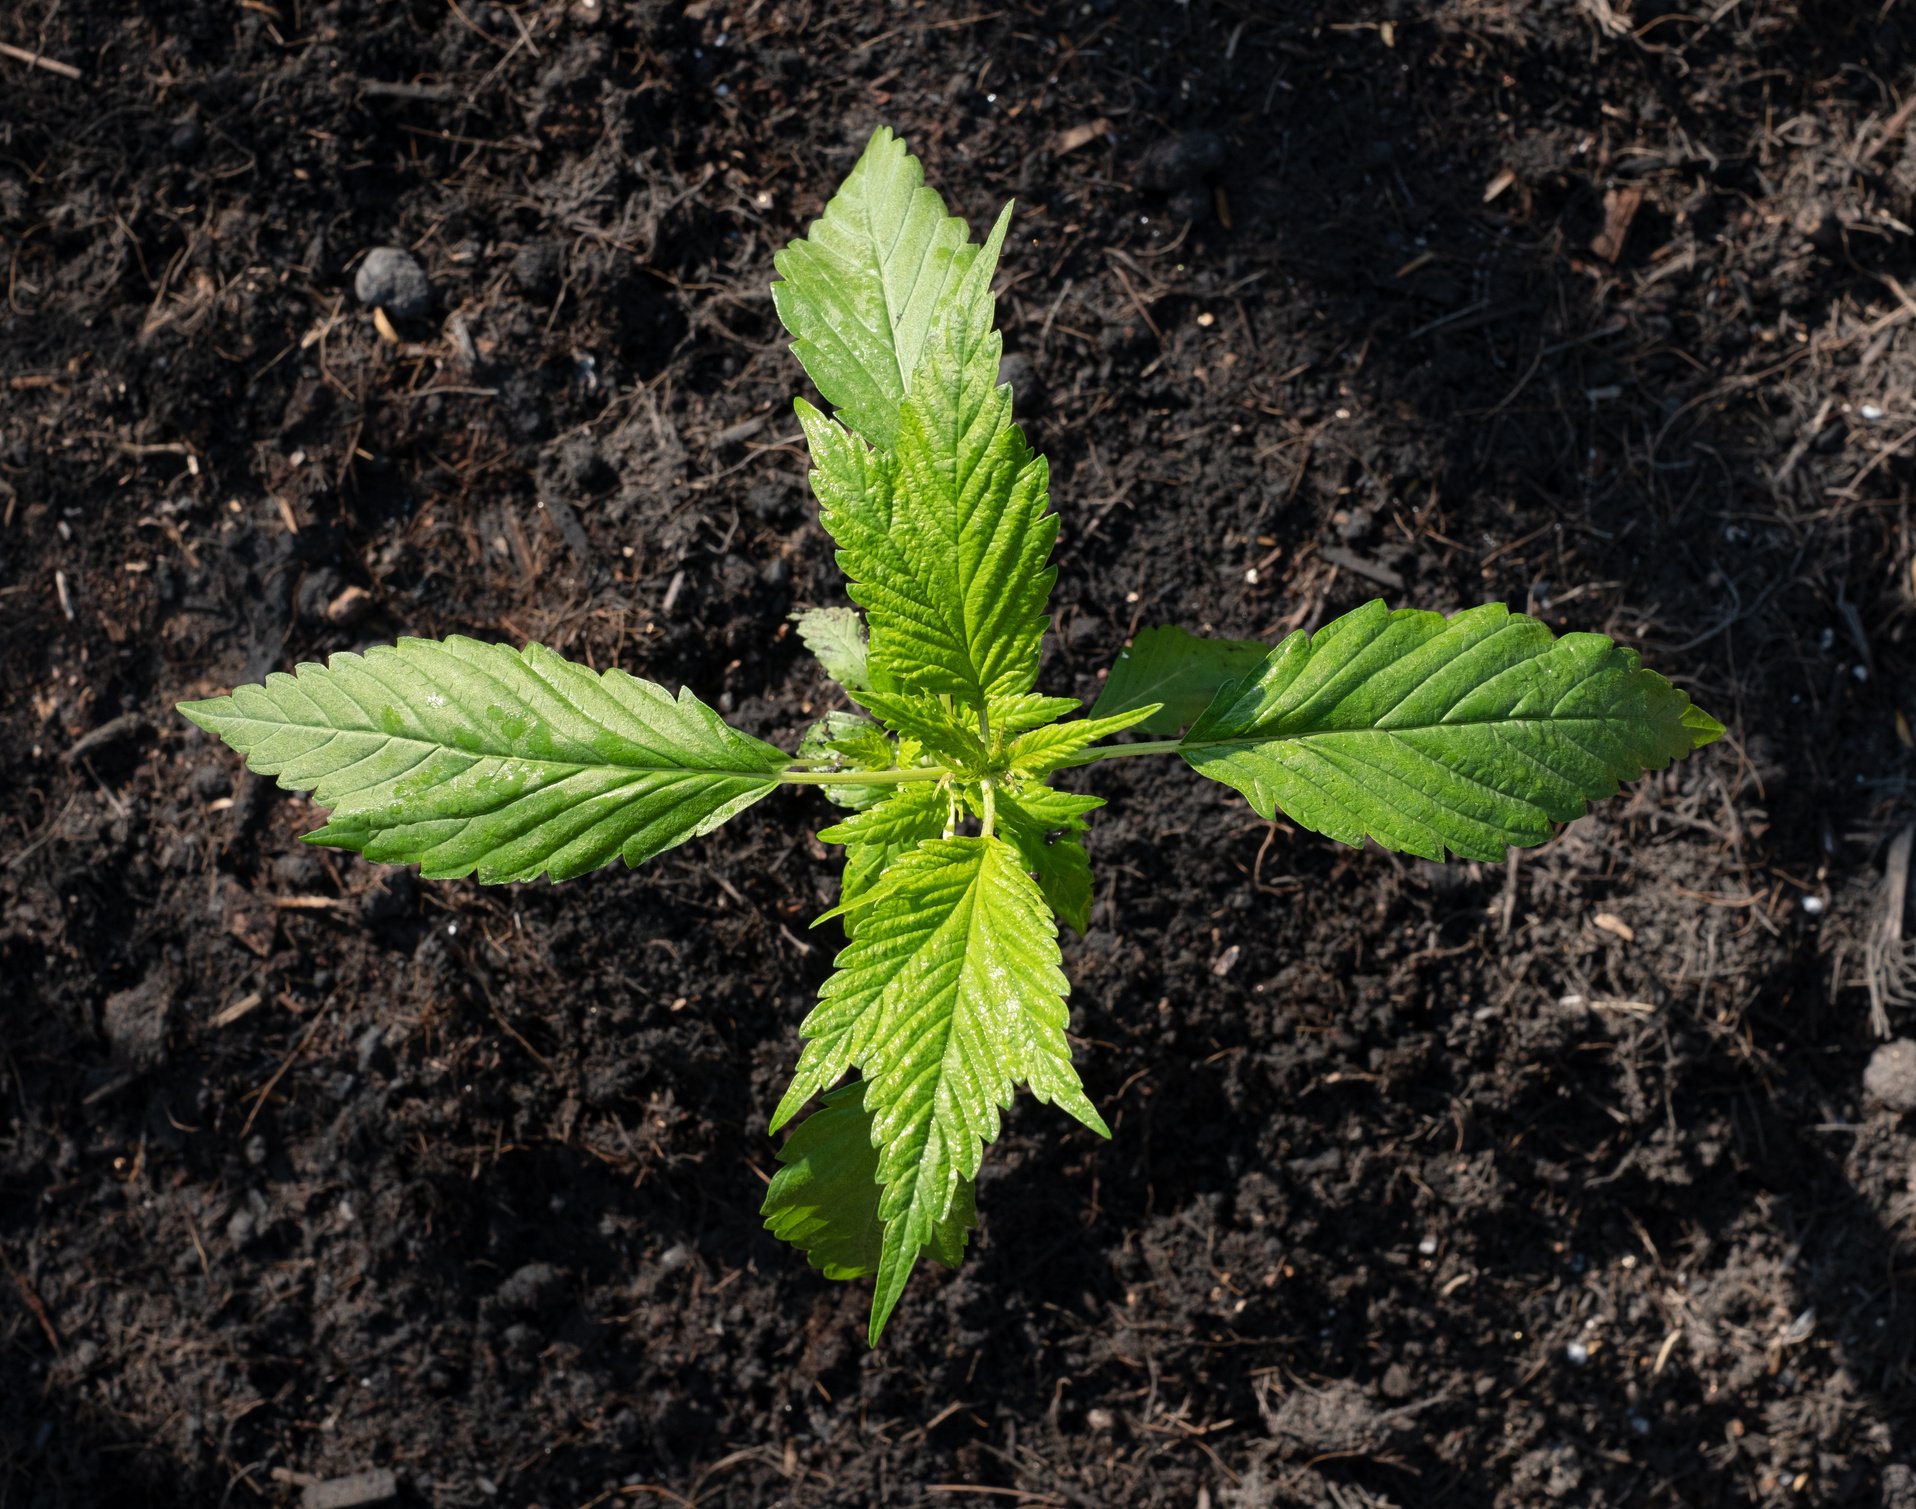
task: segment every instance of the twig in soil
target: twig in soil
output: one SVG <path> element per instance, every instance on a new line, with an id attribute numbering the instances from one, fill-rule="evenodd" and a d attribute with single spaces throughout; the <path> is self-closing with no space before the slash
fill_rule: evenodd
<path id="1" fill-rule="evenodd" d="M 26 1277 L 13 1269 L 11 1262 L 6 1261 L 7 1270 L 22 1300 L 37 1321 L 56 1355 L 60 1354 L 63 1349 L 57 1332 L 41 1301 L 30 1285 Z"/>
<path id="2" fill-rule="evenodd" d="M 10 869 L 16 867 L 49 842 L 62 831 L 66 819 L 78 799 L 77 791 L 69 800 L 58 818 L 37 838 L 6 861 L 6 867 Z"/>
<path id="3" fill-rule="evenodd" d="M 0 42 L 0 55 L 14 59 L 30 67 L 35 67 L 75 81 L 83 77 L 81 70 L 72 65 L 49 58 L 36 52 L 31 52 L 11 44 Z"/>
<path id="4" fill-rule="evenodd" d="M 256 1097 L 240 1133 L 242 1141 L 247 1137 L 267 1098 L 304 1050 L 331 1009 L 332 1001 L 328 1000 L 319 1010 L 298 1041 Z"/>

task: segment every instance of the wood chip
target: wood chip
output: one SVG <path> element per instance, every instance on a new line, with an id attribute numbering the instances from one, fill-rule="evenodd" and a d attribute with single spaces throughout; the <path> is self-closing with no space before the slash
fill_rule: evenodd
<path id="1" fill-rule="evenodd" d="M 1097 139 L 1110 133 L 1111 123 L 1108 118 L 1100 117 L 1094 120 L 1061 130 L 1053 139 L 1052 150 L 1055 156 L 1063 156 L 1079 149 Z"/>
<path id="2" fill-rule="evenodd" d="M 1494 201 L 1516 183 L 1517 176 L 1513 169 L 1504 168 L 1489 181 L 1482 195 L 1482 202 L 1487 204 Z"/>
<path id="3" fill-rule="evenodd" d="M 1604 201 L 1604 226 L 1589 246 L 1592 252 L 1614 265 L 1621 255 L 1631 226 L 1643 199 L 1643 190 L 1635 185 L 1607 190 Z"/>
<path id="4" fill-rule="evenodd" d="M 398 1487 L 394 1473 L 389 1469 L 372 1469 L 346 1476 L 309 1484 L 302 1490 L 302 1509 L 363 1509 L 367 1506 L 387 1504 L 397 1497 Z"/>
<path id="5" fill-rule="evenodd" d="M 1326 546 L 1319 549 L 1319 556 L 1329 564 L 1351 572 L 1393 590 L 1402 590 L 1405 584 L 1401 575 L 1392 568 L 1339 546 Z"/>
<path id="6" fill-rule="evenodd" d="M 210 1024 L 215 1027 L 225 1027 L 238 1021 L 262 1004 L 263 996 L 259 991 L 253 991 L 224 1008 L 213 1017 Z"/>

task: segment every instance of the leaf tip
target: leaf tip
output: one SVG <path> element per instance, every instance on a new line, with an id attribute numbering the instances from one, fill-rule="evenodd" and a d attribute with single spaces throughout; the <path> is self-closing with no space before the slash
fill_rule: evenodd
<path id="1" fill-rule="evenodd" d="M 220 731 L 218 725 L 233 703 L 230 695 L 215 698 L 184 701 L 175 704 L 175 710 L 189 721 L 203 729 L 216 734 Z"/>
<path id="2" fill-rule="evenodd" d="M 1692 750 L 1699 749 L 1723 737 L 1726 732 L 1725 725 L 1691 702 L 1685 709 L 1681 717 L 1681 724 L 1690 734 Z"/>

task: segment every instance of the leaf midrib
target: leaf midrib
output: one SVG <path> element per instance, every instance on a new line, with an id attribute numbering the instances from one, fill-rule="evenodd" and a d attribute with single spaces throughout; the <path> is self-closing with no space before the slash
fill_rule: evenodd
<path id="1" fill-rule="evenodd" d="M 445 751 L 472 758 L 507 760 L 574 771 L 597 769 L 631 771 L 643 774 L 677 774 L 779 783 L 783 769 L 761 772 L 670 764 L 646 765 L 614 760 L 580 761 L 492 749 L 474 750 L 457 744 L 390 733 L 376 729 L 343 729 L 327 724 L 239 717 L 226 720 L 231 724 L 247 724 L 271 730 L 297 729 L 338 735 L 355 733 L 384 740 L 387 745 L 406 745 L 432 751 Z"/>
<path id="2" fill-rule="evenodd" d="M 1623 714 L 1602 715 L 1487 717 L 1388 726 L 1368 725 L 1346 728 L 1304 730 L 1295 732 L 1237 735 L 1193 740 L 1189 735 L 1174 744 L 1179 753 L 1198 748 L 1262 745 L 1350 735 L 1397 735 L 1476 727 L 1559 726 L 1610 725 L 1637 726 L 1642 720 Z"/>

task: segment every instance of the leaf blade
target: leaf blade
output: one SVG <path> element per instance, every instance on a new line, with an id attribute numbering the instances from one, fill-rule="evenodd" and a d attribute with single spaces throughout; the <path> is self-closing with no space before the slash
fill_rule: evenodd
<path id="1" fill-rule="evenodd" d="M 791 1086 L 772 1119 L 774 1129 L 854 1066 L 862 1073 L 877 1145 L 887 1248 L 871 1325 L 874 1340 L 914 1263 L 965 1182 L 975 1178 L 984 1144 L 996 1138 L 1000 1115 L 1019 1083 L 1107 1136 L 1070 1063 L 1064 977 L 1051 913 L 1012 846 L 997 838 L 955 838 L 926 841 L 892 865 L 883 880 L 858 903 L 858 927 L 802 1029 L 807 1039 Z"/>
<path id="2" fill-rule="evenodd" d="M 455 636 L 443 641 L 412 639 L 280 673 L 221 698 L 180 705 L 180 712 L 246 756 L 249 767 L 291 790 L 310 790 L 332 819 L 308 840 L 357 850 L 373 861 L 418 864 L 431 879 L 477 874 L 484 883 L 574 876 L 621 857 L 631 866 L 714 828 L 773 790 L 788 757 L 727 725 L 687 690 L 678 695 L 617 670 L 595 673 L 534 644 L 521 651 Z"/>
<path id="3" fill-rule="evenodd" d="M 937 318 L 974 268 L 980 253 L 961 219 L 948 216 L 942 198 L 924 183 L 923 167 L 889 128 L 880 125 L 821 218 L 773 259 L 780 278 L 772 290 L 778 316 L 795 339 L 792 349 L 819 390 L 850 428 L 882 448 L 895 442 L 899 411 Z"/>
<path id="4" fill-rule="evenodd" d="M 1179 747 L 1194 770 L 1239 789 L 1267 819 L 1280 809 L 1303 826 L 1353 846 L 1370 838 L 1389 848 L 1437 860 L 1445 851 L 1488 862 L 1500 861 L 1511 847 L 1531 846 L 1647 770 L 1660 769 L 1718 736 L 1722 728 L 1662 677 L 1641 667 L 1635 654 L 1596 634 L 1554 636 L 1545 625 L 1493 603 L 1450 617 L 1411 610 L 1390 611 L 1376 600 L 1308 635 L 1300 631 L 1270 651 L 1256 674 L 1225 686 Z"/>
<path id="5" fill-rule="evenodd" d="M 769 1183 L 760 1211 L 767 1231 L 803 1251 L 809 1264 L 829 1279 L 853 1279 L 878 1272 L 884 1253 L 884 1227 L 879 1218 L 878 1152 L 871 1138 L 871 1116 L 863 1105 L 864 1082 L 854 1081 L 825 1094 L 821 1106 L 801 1121 L 776 1153 L 780 1168 Z M 976 1217 L 972 1187 L 968 1185 L 957 1195 L 945 1219 L 934 1228 L 928 1247 L 945 1266 L 957 1267 Z"/>

